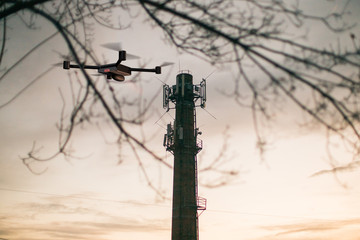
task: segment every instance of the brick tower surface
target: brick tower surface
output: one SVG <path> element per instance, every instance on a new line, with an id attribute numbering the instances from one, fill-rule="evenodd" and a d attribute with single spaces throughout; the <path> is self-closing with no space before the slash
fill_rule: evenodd
<path id="1" fill-rule="evenodd" d="M 176 85 L 171 87 L 164 85 L 164 108 L 169 109 L 169 101 L 175 103 L 175 120 L 173 126 L 169 123 L 164 139 L 164 145 L 168 150 L 174 154 L 173 192 L 172 225 L 172 240 L 198 240 L 198 210 L 205 210 L 204 200 L 202 197 L 199 205 L 199 198 L 197 194 L 197 154 L 201 149 L 202 145 L 200 140 L 197 139 L 197 135 L 200 133 L 196 127 L 196 115 L 195 104 L 198 99 L 201 99 L 201 107 L 204 107 L 206 99 L 205 94 L 205 80 L 199 85 L 193 85 L 193 78 L 191 74 L 187 73 L 179 73 L 176 78 Z"/>

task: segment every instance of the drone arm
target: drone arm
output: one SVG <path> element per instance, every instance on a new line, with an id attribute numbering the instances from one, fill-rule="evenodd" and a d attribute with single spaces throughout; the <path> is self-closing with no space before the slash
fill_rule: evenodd
<path id="1" fill-rule="evenodd" d="M 63 69 L 77 68 L 90 69 L 99 69 L 99 66 L 87 65 L 80 65 L 70 64 L 70 61 L 64 61 L 63 64 Z"/>
<path id="2" fill-rule="evenodd" d="M 140 68 L 130 68 L 131 71 L 144 72 L 153 72 L 157 74 L 161 74 L 161 67 L 158 66 L 152 69 Z"/>

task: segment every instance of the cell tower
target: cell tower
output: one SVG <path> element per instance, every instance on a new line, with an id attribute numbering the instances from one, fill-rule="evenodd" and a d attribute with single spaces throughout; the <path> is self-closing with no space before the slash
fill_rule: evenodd
<path id="1" fill-rule="evenodd" d="M 164 142 L 163 144 L 167 151 L 171 152 L 174 156 L 173 193 L 172 224 L 172 240 L 198 240 L 199 236 L 198 218 L 206 208 L 206 199 L 198 196 L 197 159 L 197 154 L 202 150 L 202 141 L 196 137 L 201 134 L 196 125 L 196 107 L 205 107 L 206 99 L 206 81 L 204 78 L 199 85 L 193 85 L 193 76 L 188 72 L 180 72 L 176 78 L 176 85 L 171 86 L 167 85 L 163 85 L 163 106 L 168 112 L 170 109 L 170 102 L 175 105 L 175 120 L 173 124 L 167 124 L 167 132 L 164 137 Z"/>

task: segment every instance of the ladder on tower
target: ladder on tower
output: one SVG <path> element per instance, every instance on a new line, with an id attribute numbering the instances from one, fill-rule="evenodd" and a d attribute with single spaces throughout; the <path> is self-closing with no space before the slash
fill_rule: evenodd
<path id="1" fill-rule="evenodd" d="M 196 206 L 197 211 L 196 216 L 196 223 L 197 239 L 199 239 L 199 228 L 198 219 L 201 214 L 206 210 L 206 205 L 207 201 L 205 198 L 198 196 L 198 169 L 197 165 L 198 165 L 197 159 L 197 155 L 202 149 L 202 140 L 197 138 L 197 135 L 202 134 L 196 126 L 196 111 L 194 108 L 194 125 L 195 133 L 194 131 L 195 139 L 195 165 L 195 186 Z"/>

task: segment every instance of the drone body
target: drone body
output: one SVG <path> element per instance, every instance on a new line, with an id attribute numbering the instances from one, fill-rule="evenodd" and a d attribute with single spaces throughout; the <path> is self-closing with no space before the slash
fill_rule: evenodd
<path id="1" fill-rule="evenodd" d="M 154 68 L 132 68 L 121 64 L 121 62 L 126 60 L 126 55 L 127 57 L 126 51 L 119 51 L 119 57 L 117 62 L 115 63 L 103 65 L 96 66 L 92 65 L 80 65 L 70 64 L 70 61 L 64 61 L 63 64 L 63 69 L 77 68 L 90 69 L 97 69 L 99 74 L 103 74 L 107 76 L 108 79 L 113 79 L 116 81 L 123 81 L 125 80 L 125 76 L 130 76 L 133 71 L 140 72 L 153 72 L 157 74 L 161 74 L 161 68 L 162 66 L 166 66 L 171 64 L 173 63 L 165 63 L 161 66 L 157 66 Z"/>

